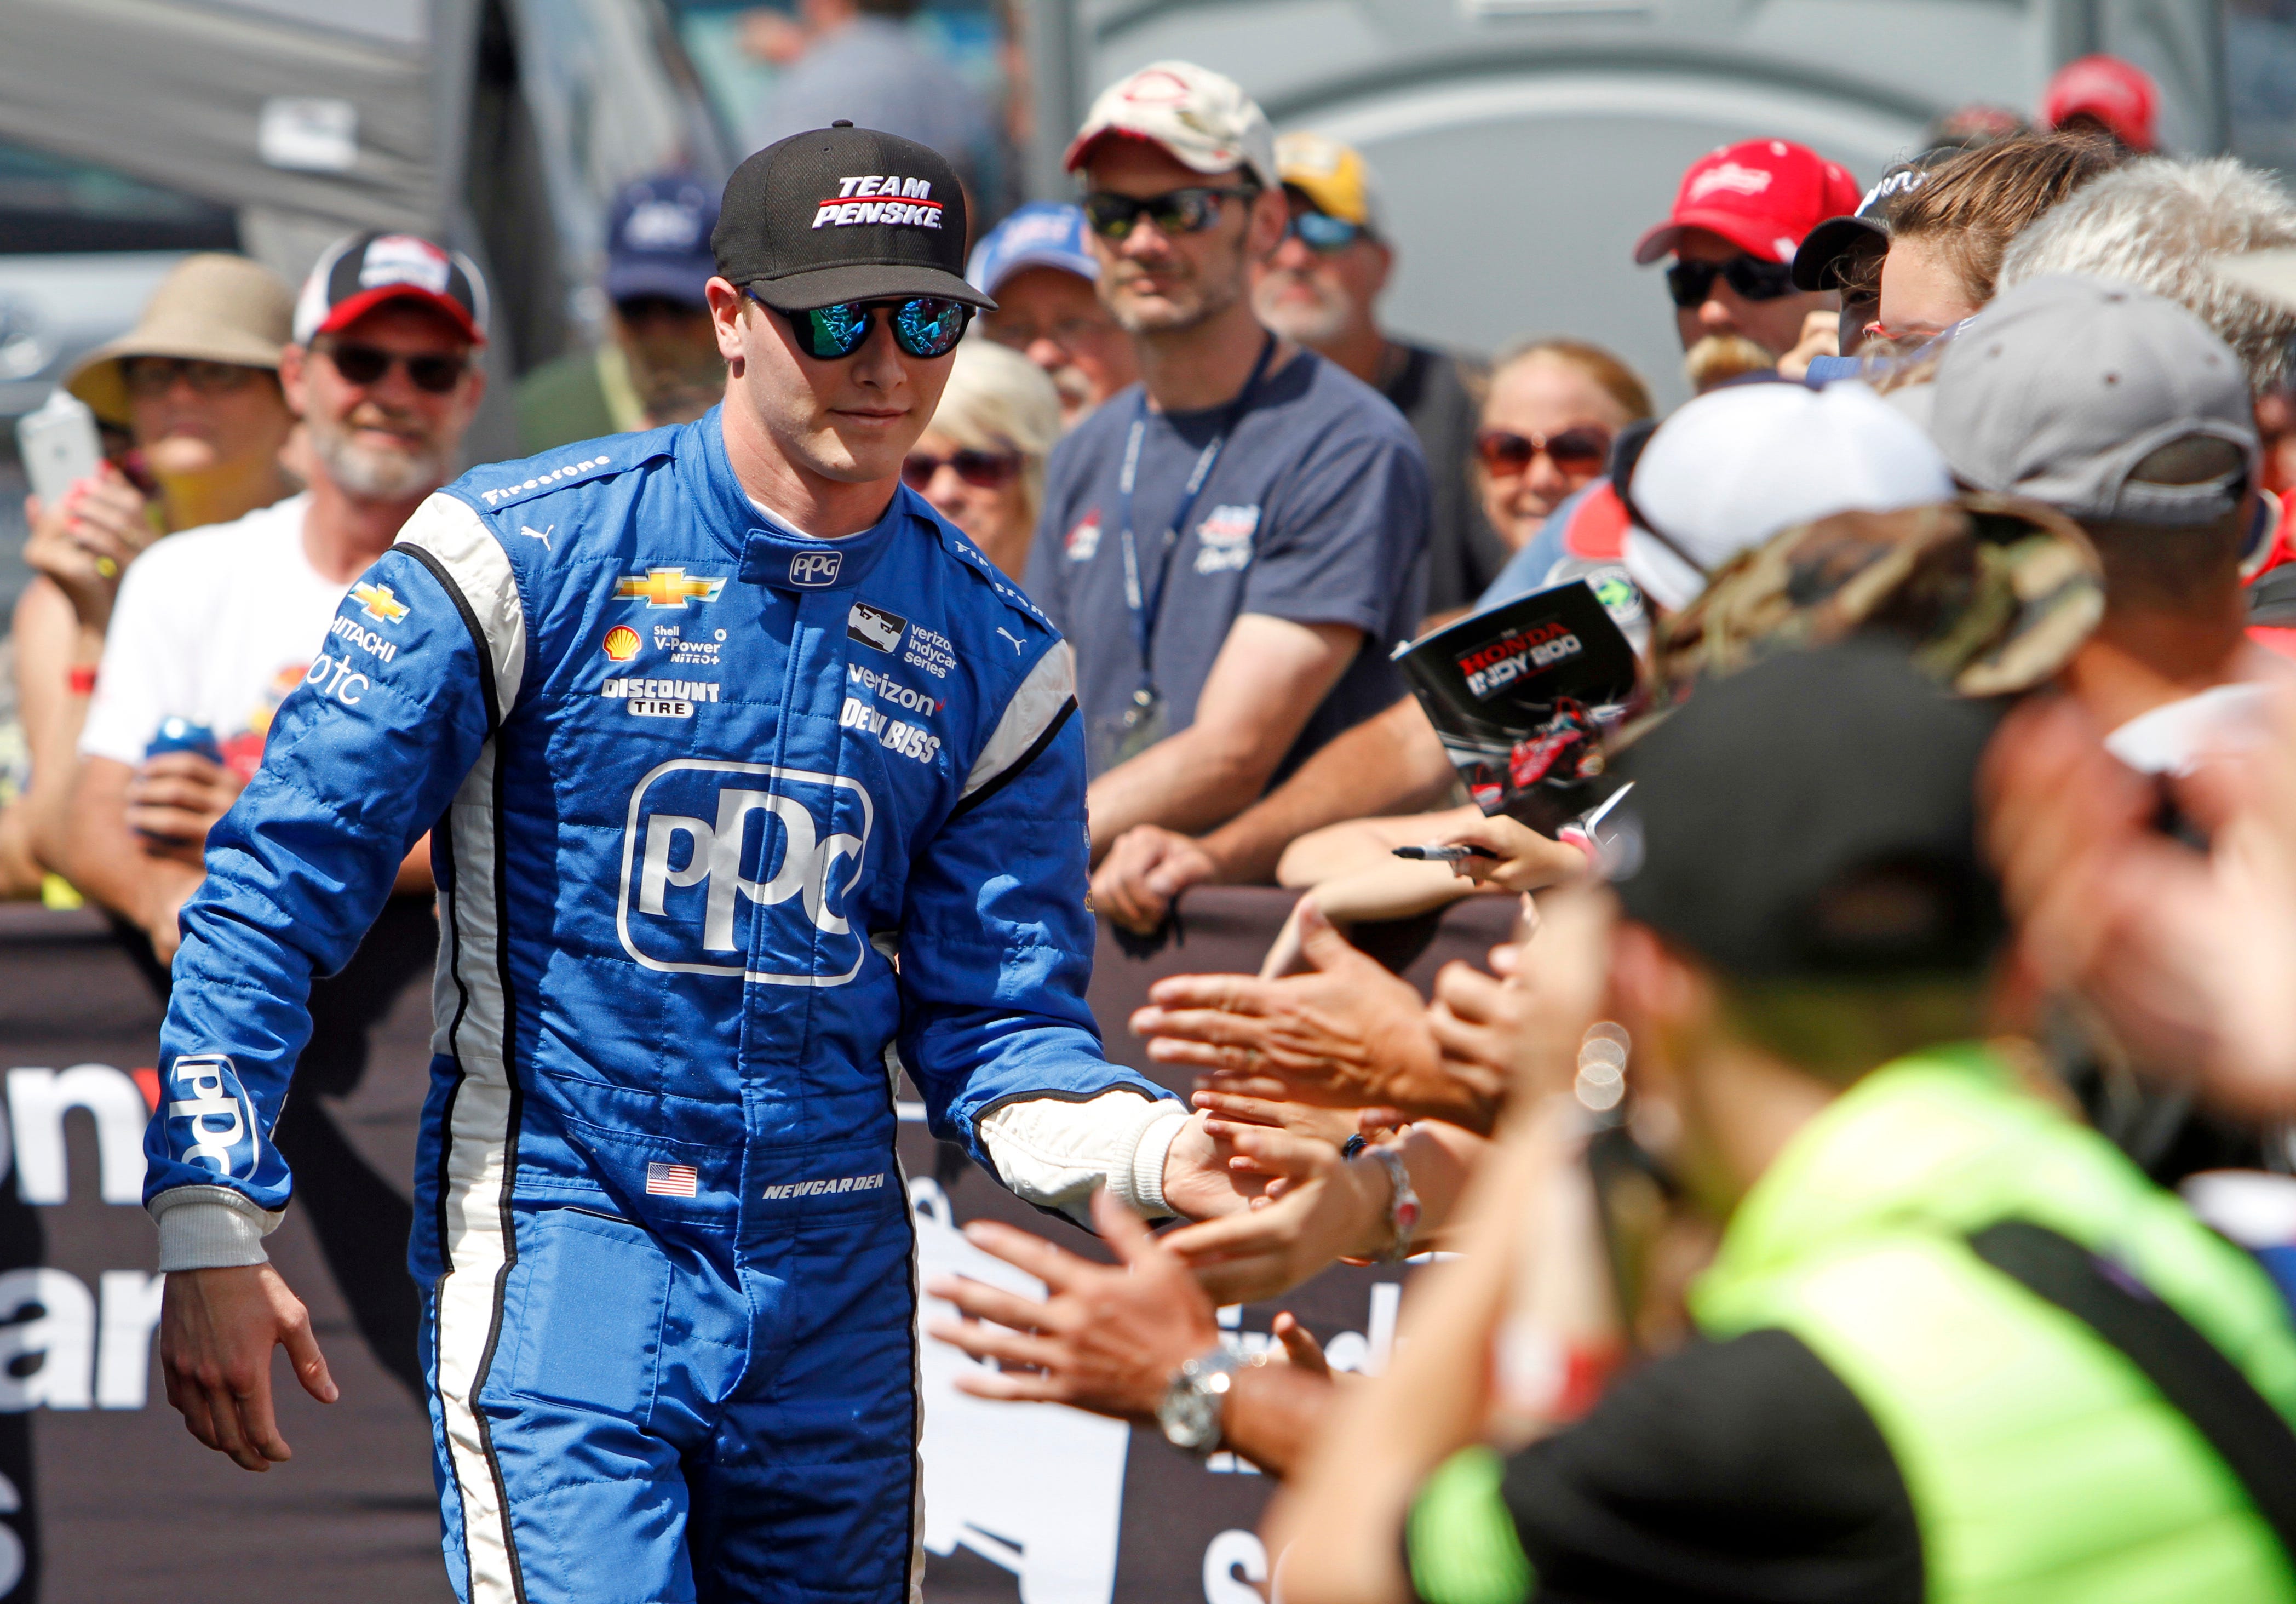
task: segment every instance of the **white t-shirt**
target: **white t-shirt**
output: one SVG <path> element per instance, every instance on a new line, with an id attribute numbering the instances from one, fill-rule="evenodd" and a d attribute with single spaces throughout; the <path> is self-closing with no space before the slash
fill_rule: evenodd
<path id="1" fill-rule="evenodd" d="M 348 586 L 327 580 L 312 568 L 301 539 L 309 496 L 298 494 L 235 521 L 184 531 L 157 542 L 129 567 L 122 581 L 79 748 L 82 754 L 139 765 L 161 721 L 178 716 L 212 729 L 227 764 L 246 777 L 254 773 L 274 712 L 317 656 Z"/>

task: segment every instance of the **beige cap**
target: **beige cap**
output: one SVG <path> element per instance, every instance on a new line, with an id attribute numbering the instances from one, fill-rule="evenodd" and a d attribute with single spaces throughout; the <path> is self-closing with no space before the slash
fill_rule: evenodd
<path id="1" fill-rule="evenodd" d="M 128 419 L 127 394 L 118 360 L 125 357 L 147 356 L 221 362 L 275 371 L 292 325 L 293 294 L 288 286 L 267 268 L 247 258 L 217 252 L 191 255 L 171 270 L 152 293 L 134 329 L 86 356 L 66 380 L 66 388 L 104 420 L 124 424 Z"/>
<path id="2" fill-rule="evenodd" d="M 1097 142 L 1111 136 L 1127 136 L 1153 141 L 1187 168 L 1207 176 L 1242 169 L 1265 189 L 1280 186 L 1272 127 L 1263 111 L 1231 78 L 1188 62 L 1165 61 L 1141 69 L 1102 92 L 1064 157 L 1064 167 L 1072 173 L 1085 164 Z"/>

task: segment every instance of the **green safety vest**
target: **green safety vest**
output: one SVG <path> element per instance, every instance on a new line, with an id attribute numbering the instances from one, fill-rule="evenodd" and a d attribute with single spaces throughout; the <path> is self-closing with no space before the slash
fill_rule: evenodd
<path id="1" fill-rule="evenodd" d="M 1794 1333 L 1849 1387 L 1877 1423 L 1903 1475 L 1921 1534 L 1928 1598 L 1939 1604 L 2261 1604 L 2296 1600 L 2290 1559 L 2222 1459 L 2128 1358 L 2085 1324 L 1979 1259 L 1966 1238 L 2003 1220 L 2032 1221 L 2122 1266 L 2229 1358 L 2283 1417 L 2296 1422 L 2296 1338 L 2284 1302 L 2250 1255 L 2215 1235 L 2095 1131 L 2019 1090 L 2005 1064 L 1980 1046 L 1932 1049 L 1866 1075 L 1796 1136 L 1734 1213 L 1714 1264 L 1692 1289 L 1691 1308 L 1702 1332 L 1718 1340 L 1770 1327 Z"/>

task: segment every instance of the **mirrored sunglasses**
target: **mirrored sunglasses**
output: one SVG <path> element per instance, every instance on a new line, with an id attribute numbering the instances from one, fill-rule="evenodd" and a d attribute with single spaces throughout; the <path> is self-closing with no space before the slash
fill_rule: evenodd
<path id="1" fill-rule="evenodd" d="M 913 297 L 905 300 L 849 302 L 791 313 L 770 308 L 790 325 L 803 353 L 816 360 L 829 361 L 850 357 L 867 341 L 877 311 L 889 315 L 896 345 L 911 358 L 930 359 L 946 356 L 954 350 L 967 328 L 973 308 L 962 302 L 944 297 Z M 767 304 L 751 290 L 744 291 L 762 306 Z"/>
<path id="2" fill-rule="evenodd" d="M 1367 230 L 1358 224 L 1314 210 L 1300 210 L 1291 218 L 1287 230 L 1289 235 L 1299 239 L 1312 251 L 1319 254 L 1337 254 L 1367 234 Z"/>

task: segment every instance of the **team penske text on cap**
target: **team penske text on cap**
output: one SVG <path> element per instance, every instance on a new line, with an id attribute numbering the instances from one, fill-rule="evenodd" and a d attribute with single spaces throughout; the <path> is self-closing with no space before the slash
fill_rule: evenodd
<path id="1" fill-rule="evenodd" d="M 339 240 L 323 254 L 302 286 L 295 308 L 292 333 L 297 344 L 307 344 L 318 334 L 337 331 L 378 306 L 398 299 L 417 300 L 446 314 L 473 343 L 486 343 L 488 316 L 488 294 L 482 276 L 468 258 L 414 234 L 369 231 Z"/>
<path id="2" fill-rule="evenodd" d="M 743 160 L 726 186 L 711 246 L 719 274 L 780 310 L 797 311 L 853 301 L 921 296 L 946 297 L 987 309 L 996 303 L 964 281 L 967 208 L 954 169 L 938 152 L 914 141 L 841 122 L 781 140 Z"/>
<path id="3" fill-rule="evenodd" d="M 1790 262 L 1803 237 L 1825 218 L 1854 212 L 1859 204 L 1859 188 L 1846 169 L 1800 144 L 1778 139 L 1758 139 L 1717 149 L 1691 165 L 1683 178 L 1669 218 L 1644 234 L 1633 252 L 1636 264 L 1650 264 L 1674 251 L 1684 231 L 1697 228 L 1718 234 L 1760 260 Z"/>

